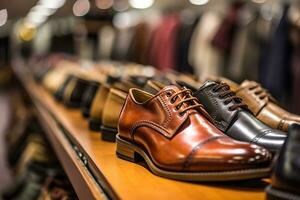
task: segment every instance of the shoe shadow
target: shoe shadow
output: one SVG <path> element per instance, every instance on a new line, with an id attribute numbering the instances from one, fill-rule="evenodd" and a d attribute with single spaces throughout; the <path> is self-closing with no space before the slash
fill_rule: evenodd
<path id="1" fill-rule="evenodd" d="M 189 182 L 190 184 L 203 185 L 209 187 L 215 187 L 224 189 L 241 191 L 250 192 L 263 192 L 266 187 L 268 186 L 270 181 L 269 182 L 268 178 L 264 178 L 266 179 L 252 179 L 248 180 L 228 181 L 208 182 Z M 135 163 L 145 168 L 150 171 L 151 171 L 148 166 L 143 159 L 139 160 L 140 161 Z M 179 180 L 174 180 L 177 181 L 181 181 Z"/>
<path id="2" fill-rule="evenodd" d="M 216 182 L 211 182 L 207 183 L 203 182 L 200 184 L 203 185 L 221 188 L 226 189 L 242 191 L 251 192 L 255 192 L 264 191 L 264 190 L 269 184 L 268 180 L 266 179 L 254 179 L 250 180 L 236 181 Z"/>

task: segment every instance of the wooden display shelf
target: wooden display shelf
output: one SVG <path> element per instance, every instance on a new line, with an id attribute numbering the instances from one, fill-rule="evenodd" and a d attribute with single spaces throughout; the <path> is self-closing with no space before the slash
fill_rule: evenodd
<path id="1" fill-rule="evenodd" d="M 194 183 L 171 180 L 154 175 L 142 165 L 138 165 L 118 158 L 115 154 L 115 144 L 100 140 L 100 133 L 89 131 L 87 122 L 82 116 L 79 110 L 66 108 L 62 104 L 57 102 L 48 92 L 34 82 L 21 66 L 14 66 L 14 70 L 22 82 L 29 95 L 30 95 L 41 119 L 43 126 L 46 130 L 47 135 L 80 199 L 106 199 L 104 198 L 137 200 L 144 199 L 177 199 L 184 200 L 199 199 L 212 200 L 233 199 L 254 200 L 265 199 L 264 189 L 269 181 L 266 180 L 258 180 L 235 182 L 203 183 Z"/>

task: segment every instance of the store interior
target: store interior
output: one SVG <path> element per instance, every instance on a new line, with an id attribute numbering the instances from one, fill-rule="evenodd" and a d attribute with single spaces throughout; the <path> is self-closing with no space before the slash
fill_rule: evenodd
<path id="1" fill-rule="evenodd" d="M 5 0 L 0 3 L 0 200 L 139 199 L 206 199 L 211 200 L 234 199 L 279 199 L 300 200 L 299 186 L 300 178 L 300 2 L 295 0 L 113 0 Z"/>

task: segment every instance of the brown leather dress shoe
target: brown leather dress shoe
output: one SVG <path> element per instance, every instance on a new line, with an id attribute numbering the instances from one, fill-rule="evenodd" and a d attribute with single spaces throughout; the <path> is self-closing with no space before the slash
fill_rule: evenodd
<path id="1" fill-rule="evenodd" d="M 153 95 L 138 89 L 131 89 L 128 95 L 120 116 L 117 139 L 117 155 L 121 158 L 134 162 L 138 161 L 138 158 L 143 158 L 153 173 L 160 176 L 173 179 L 192 181 L 219 181 L 238 180 L 264 177 L 269 174 L 269 166 L 271 158 L 271 154 L 265 149 L 256 145 L 235 141 L 224 134 L 215 127 L 209 122 L 210 117 L 196 98 L 191 96 L 191 91 L 187 89 L 181 89 L 174 85 L 166 87 L 155 95 Z"/>
<path id="2" fill-rule="evenodd" d="M 229 84 L 231 88 L 238 96 L 242 98 L 249 108 L 257 118 L 266 124 L 273 128 L 285 131 L 287 131 L 290 125 L 295 124 L 300 124 L 300 116 L 290 113 L 279 106 L 274 98 L 268 93 L 266 89 L 262 88 L 261 85 L 253 81 L 246 80 L 240 85 L 226 79 L 221 79 Z"/>

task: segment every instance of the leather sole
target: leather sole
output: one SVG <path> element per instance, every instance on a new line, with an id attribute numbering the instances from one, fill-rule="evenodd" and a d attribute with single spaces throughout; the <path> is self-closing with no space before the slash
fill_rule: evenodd
<path id="1" fill-rule="evenodd" d="M 133 144 L 122 139 L 117 135 L 116 140 L 117 146 L 116 153 L 118 157 L 132 162 L 138 162 L 138 155 L 143 157 L 150 170 L 155 174 L 159 176 L 167 178 L 172 179 L 187 181 L 236 181 L 241 180 L 261 178 L 268 177 L 270 174 L 271 169 L 269 168 L 246 169 L 240 170 L 229 171 L 211 172 L 179 172 L 169 171 L 161 169 L 155 165 L 145 151 L 144 151 L 139 147 Z"/>
<path id="2" fill-rule="evenodd" d="M 107 127 L 103 125 L 102 125 L 100 129 L 101 133 L 101 139 L 105 141 L 111 142 L 115 142 L 116 141 L 117 129 L 115 128 Z"/>
<path id="3" fill-rule="evenodd" d="M 273 188 L 270 184 L 266 189 L 266 199 L 269 200 L 300 200 L 300 196 L 286 191 L 280 190 Z"/>
<path id="4" fill-rule="evenodd" d="M 89 121 L 89 129 L 93 131 L 100 131 L 101 123 L 99 122 L 100 120 L 91 119 L 87 120 Z"/>

